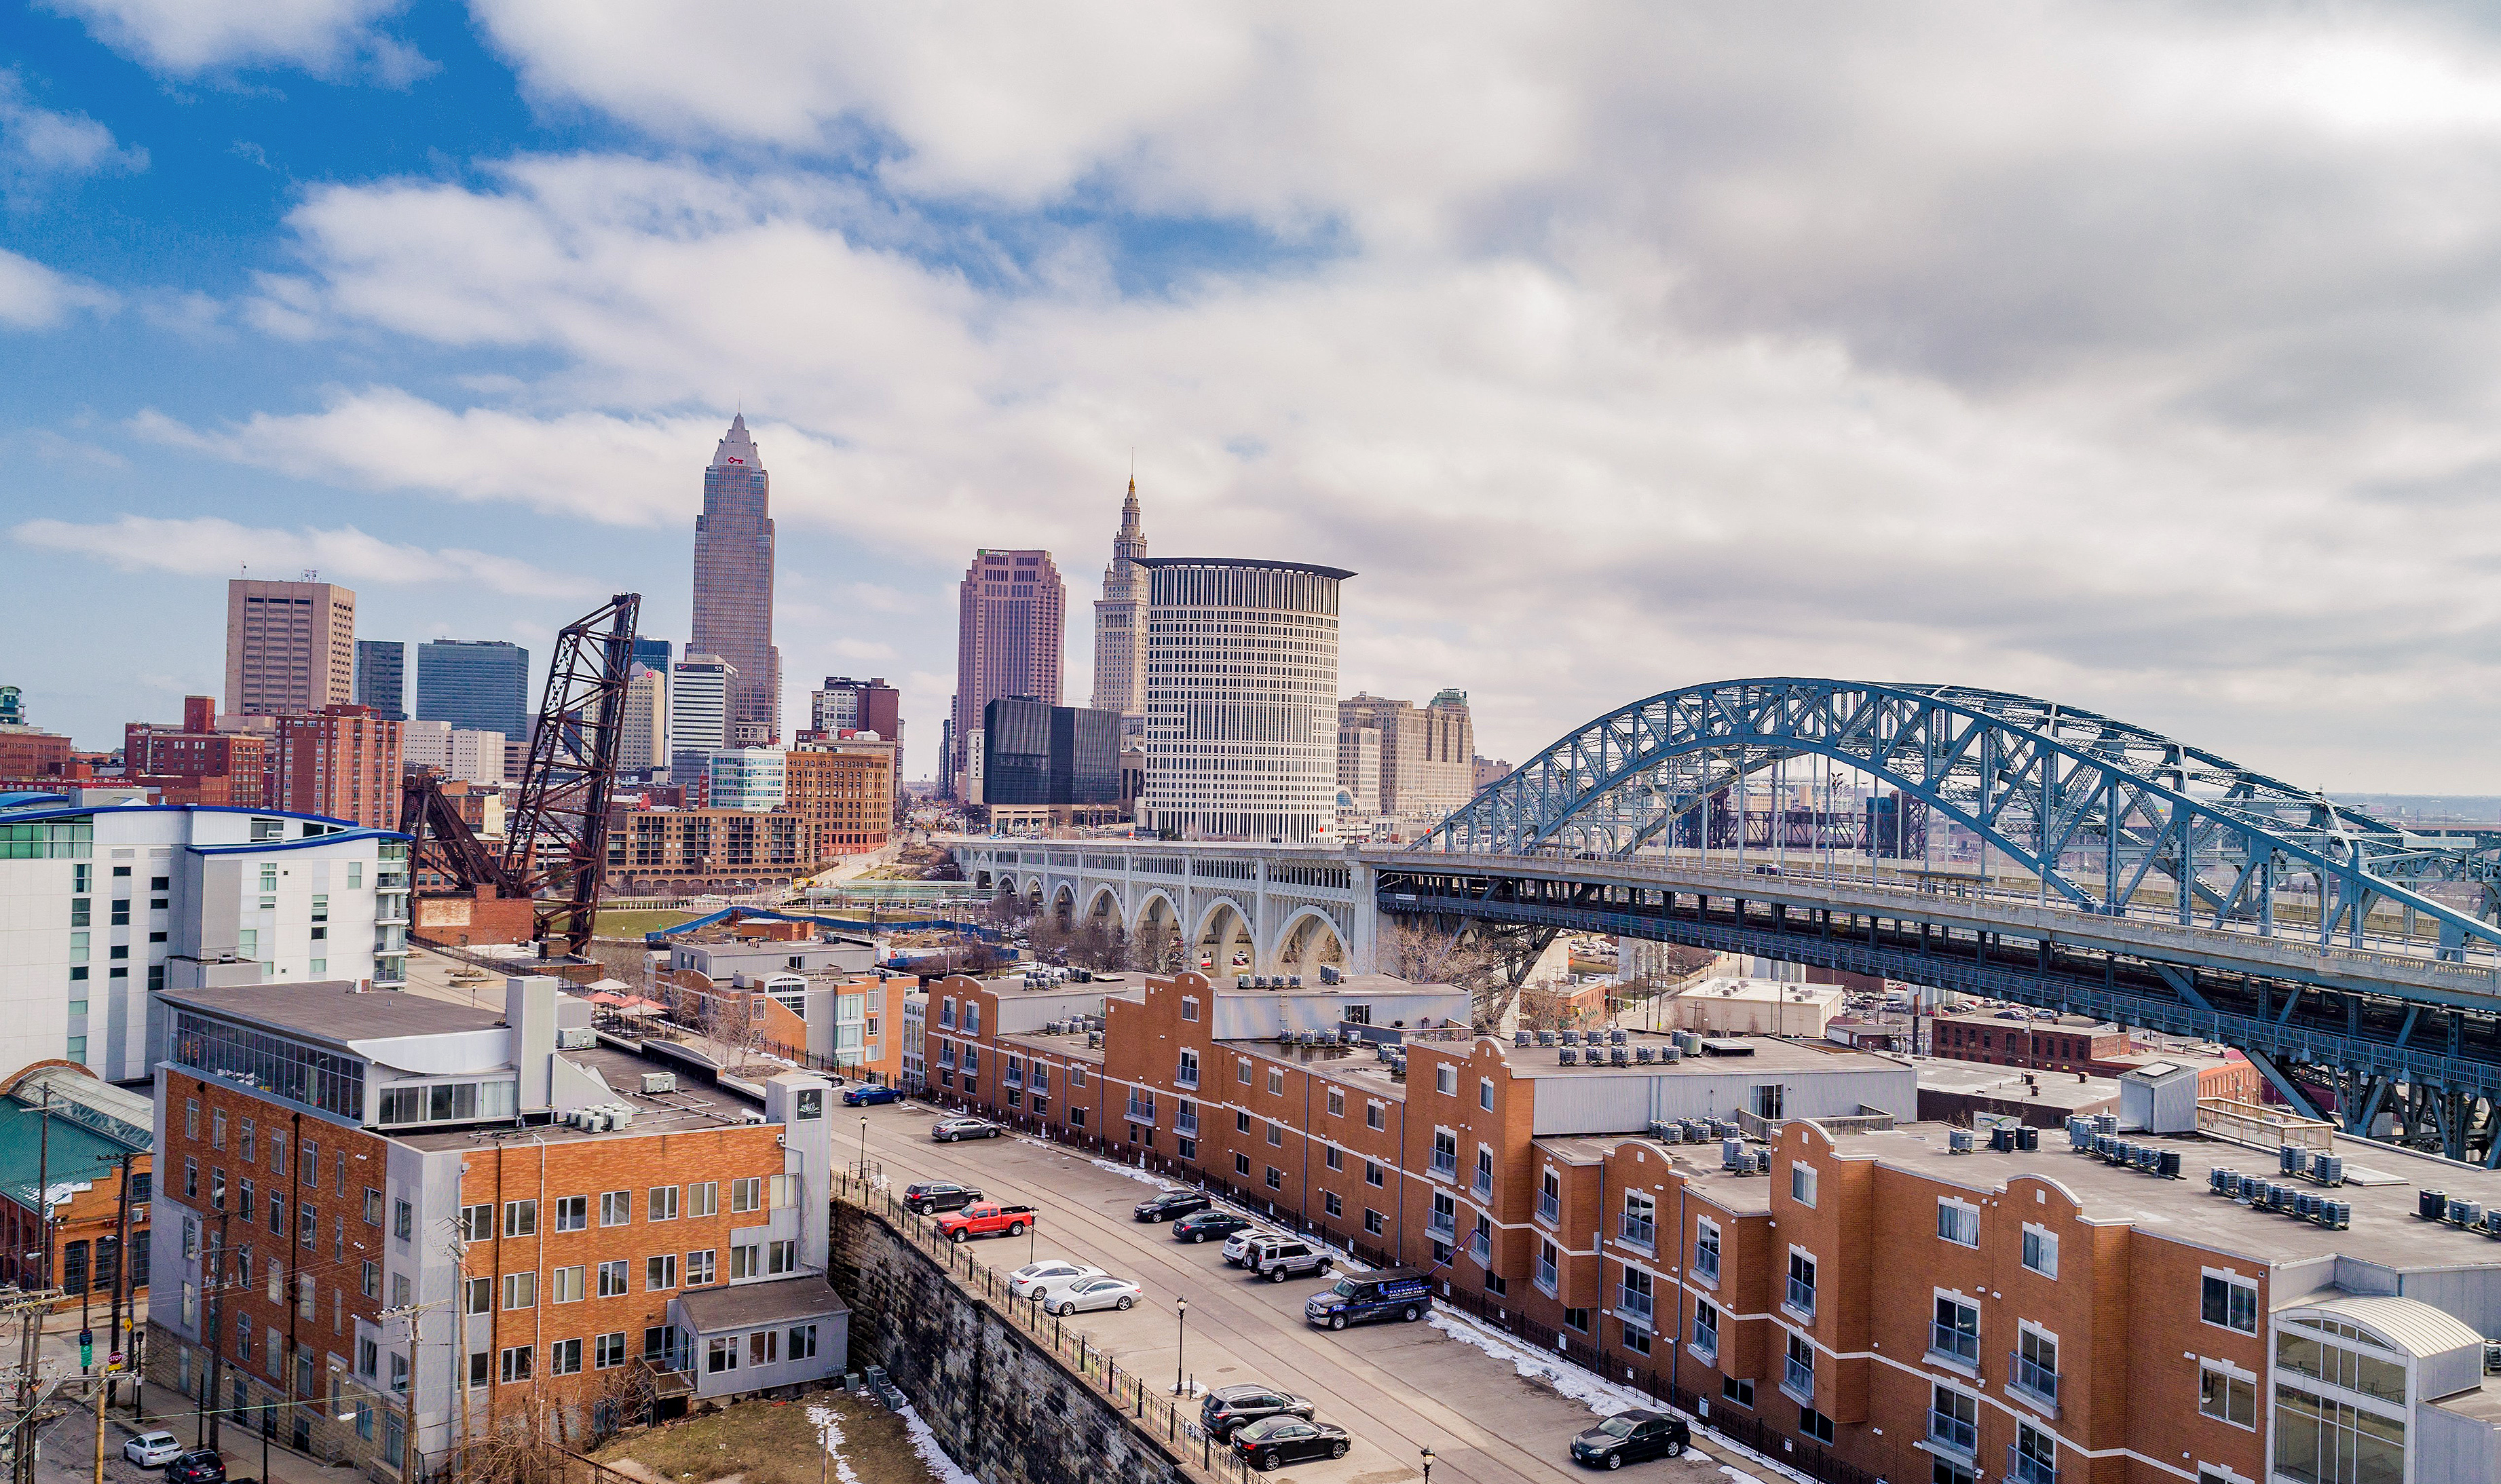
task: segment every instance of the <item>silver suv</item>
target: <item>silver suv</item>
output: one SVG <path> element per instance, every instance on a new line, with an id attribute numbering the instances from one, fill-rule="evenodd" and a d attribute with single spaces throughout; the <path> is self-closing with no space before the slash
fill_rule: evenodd
<path id="1" fill-rule="evenodd" d="M 1335 1255 L 1331 1249 L 1297 1237 L 1275 1237 L 1249 1246 L 1244 1263 L 1255 1273 L 1281 1283 L 1293 1276 L 1326 1275 L 1331 1270 Z"/>
<path id="2" fill-rule="evenodd" d="M 1226 1239 L 1222 1249 L 1222 1259 L 1228 1266 L 1242 1266 L 1247 1262 L 1251 1248 L 1257 1243 L 1274 1239 L 1282 1239 L 1282 1234 L 1270 1229 L 1251 1227 L 1235 1233 Z"/>

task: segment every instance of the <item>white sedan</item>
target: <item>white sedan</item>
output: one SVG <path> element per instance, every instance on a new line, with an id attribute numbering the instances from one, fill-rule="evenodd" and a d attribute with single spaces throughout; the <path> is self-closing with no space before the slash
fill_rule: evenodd
<path id="1" fill-rule="evenodd" d="M 1011 1296 L 1018 1300 L 1032 1300 L 1037 1294 L 1079 1279 L 1102 1276 L 1104 1270 L 1056 1259 L 1037 1262 L 1016 1270 L 1011 1274 Z"/>
<path id="2" fill-rule="evenodd" d="M 1050 1292 L 1044 1307 L 1050 1313 L 1063 1316 L 1083 1310 L 1105 1308 L 1127 1309 L 1133 1306 L 1141 1291 L 1140 1285 L 1134 1282 L 1108 1276 L 1095 1276 L 1077 1280 Z"/>
<path id="3" fill-rule="evenodd" d="M 155 1431 L 137 1435 L 125 1441 L 123 1452 L 126 1459 L 137 1465 L 150 1468 L 160 1467 L 185 1451 L 184 1446 L 169 1432 Z"/>

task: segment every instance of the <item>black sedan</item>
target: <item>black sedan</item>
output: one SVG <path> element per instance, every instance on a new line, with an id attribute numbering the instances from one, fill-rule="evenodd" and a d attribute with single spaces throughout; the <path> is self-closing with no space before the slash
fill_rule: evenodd
<path id="1" fill-rule="evenodd" d="M 1247 1218 L 1228 1211 L 1210 1208 L 1184 1216 L 1173 1224 L 1173 1235 L 1177 1240 L 1186 1243 L 1198 1243 L 1214 1239 L 1219 1240 L 1235 1233 L 1249 1229 L 1253 1224 Z"/>
<path id="2" fill-rule="evenodd" d="M 1287 1416 L 1310 1421 L 1316 1413 L 1313 1403 L 1308 1400 L 1260 1385 L 1249 1384 L 1221 1387 L 1209 1392 L 1202 1404 L 1202 1425 L 1219 1440 L 1253 1423 L 1273 1417 Z"/>
<path id="3" fill-rule="evenodd" d="M 917 1183 L 907 1186 L 903 1195 L 903 1203 L 908 1209 L 923 1213 L 952 1211 L 983 1199 L 983 1193 L 980 1189 L 953 1182 L 934 1181 Z"/>
<path id="4" fill-rule="evenodd" d="M 1252 1469 L 1271 1470 L 1286 1463 L 1345 1457 L 1351 1445 L 1348 1432 L 1335 1425 L 1288 1415 L 1279 1415 L 1247 1425 L 1233 1435 L 1232 1447 Z"/>
<path id="5" fill-rule="evenodd" d="M 1134 1206 L 1135 1219 L 1142 1222 L 1164 1222 L 1210 1208 L 1212 1203 L 1203 1193 L 1177 1190 L 1165 1192 Z"/>
<path id="6" fill-rule="evenodd" d="M 1576 1463 L 1614 1469 L 1625 1463 L 1654 1458 L 1682 1456 L 1689 1440 L 1689 1424 L 1658 1410 L 1633 1409 L 1611 1416 L 1595 1427 L 1573 1437 L 1569 1452 Z"/>
<path id="7" fill-rule="evenodd" d="M 222 1459 L 217 1452 L 211 1450 L 196 1450 L 177 1456 L 167 1466 L 165 1475 L 170 1484 L 223 1484 L 227 1476 Z"/>

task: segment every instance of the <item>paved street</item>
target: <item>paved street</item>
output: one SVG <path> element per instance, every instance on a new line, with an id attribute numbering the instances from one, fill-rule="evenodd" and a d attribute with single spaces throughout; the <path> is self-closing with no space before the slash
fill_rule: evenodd
<path id="1" fill-rule="evenodd" d="M 1073 1316 L 1069 1322 L 1093 1334 L 1124 1369 L 1146 1377 L 1174 1375 L 1178 1325 L 1173 1299 L 1188 1300 L 1187 1334 L 1179 1368 L 1207 1387 L 1257 1380 L 1311 1398 L 1324 1419 L 1348 1428 L 1355 1446 L 1344 1461 L 1297 1466 L 1280 1475 L 1316 1484 L 1385 1484 L 1417 1476 L 1419 1449 L 1432 1448 L 1436 1479 L 1460 1484 L 1539 1484 L 1586 1477 L 1566 1456 L 1567 1438 L 1595 1421 L 1589 1407 L 1521 1378 L 1511 1366 L 1424 1323 L 1374 1325 L 1333 1334 L 1307 1326 L 1301 1310 L 1321 1280 L 1265 1283 L 1224 1265 L 1215 1244 L 1192 1246 L 1173 1241 L 1167 1226 L 1137 1223 L 1130 1208 L 1155 1187 L 1096 1165 L 1089 1156 L 1019 1138 L 937 1145 L 925 1134 L 934 1114 L 922 1105 L 843 1109 L 853 1150 L 861 1114 L 868 1117 L 867 1152 L 896 1188 L 918 1178 L 948 1178 L 977 1185 L 995 1199 L 1038 1206 L 1043 1220 L 1029 1237 L 977 1242 L 977 1256 L 1003 1270 L 1024 1264 L 1028 1252 L 1082 1261 L 1143 1283 L 1146 1296 L 1130 1312 L 1101 1311 Z M 1733 1456 L 1628 1466 L 1635 1477 L 1664 1481 L 1719 1477 L 1722 1461 L 1776 1478 Z M 1725 1453 L 1705 1439 L 1703 1452 Z"/>

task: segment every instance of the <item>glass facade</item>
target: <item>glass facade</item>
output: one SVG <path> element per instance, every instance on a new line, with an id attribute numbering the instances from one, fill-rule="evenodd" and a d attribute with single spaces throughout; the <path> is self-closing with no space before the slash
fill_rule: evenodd
<path id="1" fill-rule="evenodd" d="M 984 710 L 984 803 L 1006 805 L 1102 805 L 1119 802 L 1118 755 L 1120 715 L 1109 710 L 1049 706 L 1023 697 L 992 700 Z"/>
<path id="2" fill-rule="evenodd" d="M 239 1081 L 257 1090 L 362 1123 L 365 1117 L 365 1064 L 358 1058 L 304 1044 L 266 1031 L 249 1028 L 183 1009 L 176 1010 L 169 1059 L 201 1072 Z"/>
<path id="3" fill-rule="evenodd" d="M 441 640 L 419 645 L 417 701 L 417 718 L 450 722 L 454 728 L 497 732 L 509 741 L 526 740 L 531 712 L 528 703 L 529 652 L 507 642 Z"/>
<path id="4" fill-rule="evenodd" d="M 93 855 L 93 827 L 90 818 L 53 822 L 0 825 L 0 859 L 87 859 Z"/>

